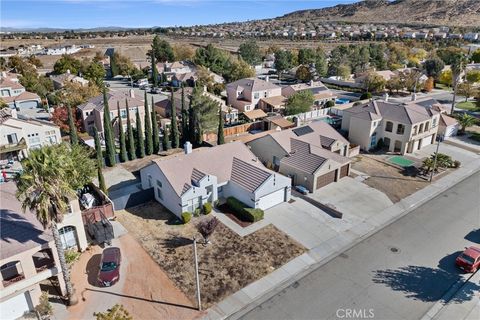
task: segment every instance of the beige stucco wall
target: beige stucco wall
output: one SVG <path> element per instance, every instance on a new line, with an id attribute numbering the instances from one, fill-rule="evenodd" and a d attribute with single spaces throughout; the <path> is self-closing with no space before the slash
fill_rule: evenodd
<path id="1" fill-rule="evenodd" d="M 279 147 L 281 146 L 270 136 L 268 135 L 263 137 L 262 137 L 247 143 L 247 145 L 250 149 L 259 159 L 264 165 L 270 168 L 273 164 L 273 157 L 276 156 L 279 160 L 288 154 L 283 148 Z"/>

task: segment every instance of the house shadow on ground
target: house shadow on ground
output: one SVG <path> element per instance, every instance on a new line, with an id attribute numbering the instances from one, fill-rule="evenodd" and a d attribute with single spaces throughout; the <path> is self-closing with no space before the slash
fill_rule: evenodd
<path id="1" fill-rule="evenodd" d="M 473 230 L 468 233 L 464 238 L 465 239 L 472 242 L 479 244 L 480 244 L 480 227 L 479 229 Z"/>

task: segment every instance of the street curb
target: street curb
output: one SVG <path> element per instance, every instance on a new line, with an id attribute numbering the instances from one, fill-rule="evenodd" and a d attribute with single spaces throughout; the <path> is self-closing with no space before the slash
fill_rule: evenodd
<path id="1" fill-rule="evenodd" d="M 241 301 L 242 306 L 240 308 L 232 307 L 232 304 L 239 304 L 239 299 L 232 297 L 243 291 L 241 290 L 228 297 L 209 309 L 206 316 L 202 319 L 238 319 L 255 308 L 304 277 L 332 260 L 344 252 L 372 236 L 389 225 L 395 222 L 432 199 L 461 182 L 480 171 L 480 166 L 478 166 L 462 173 L 459 177 L 450 183 L 438 186 L 436 185 L 444 178 L 448 178 L 449 176 L 444 177 L 429 186 L 437 186 L 437 190 L 432 194 L 426 197 L 404 209 L 401 213 L 396 215 L 344 245 L 338 248 L 326 256 L 320 261 L 307 264 L 301 269 L 290 277 L 282 281 L 277 285 L 258 296 L 250 298 L 250 303 Z M 217 306 L 222 304 L 234 309 L 227 313 Z M 325 242 L 335 241 L 335 239 L 345 242 L 342 237 L 339 235 Z M 401 201 L 396 204 L 385 209 L 382 213 L 396 206 L 402 206 Z M 311 254 L 315 256 L 315 248 L 311 248 L 306 254 Z M 262 281 L 265 277 L 248 285 L 246 288 L 258 282 Z M 368 222 L 366 219 L 359 227 Z M 236 303 L 229 303 L 230 298 Z M 373 218 L 382 214 L 374 215 Z M 289 262 L 299 259 L 298 257 Z"/>
<path id="2" fill-rule="evenodd" d="M 469 283 L 472 278 L 476 276 L 477 272 L 472 274 L 466 279 L 461 279 L 452 285 L 449 290 L 445 293 L 439 301 L 438 301 L 430 308 L 428 312 L 424 314 L 421 320 L 431 320 L 435 318 L 450 302 L 456 293 L 460 291 L 463 287 Z"/>

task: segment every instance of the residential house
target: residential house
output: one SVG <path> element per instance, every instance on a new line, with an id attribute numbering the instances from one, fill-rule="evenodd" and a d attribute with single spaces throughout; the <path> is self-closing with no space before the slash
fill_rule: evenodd
<path id="1" fill-rule="evenodd" d="M 128 104 L 132 126 L 136 127 L 136 113 L 139 112 L 142 125 L 144 129 L 144 120 L 145 114 L 144 101 L 135 97 L 133 89 L 127 95 L 123 92 L 110 90 L 107 94 L 107 99 L 110 112 L 110 117 L 112 121 L 115 121 L 114 125 L 115 133 L 118 137 L 118 122 L 119 116 L 123 123 L 123 129 L 126 130 L 127 116 L 126 101 Z M 103 122 L 104 104 L 103 94 L 89 100 L 78 107 L 81 113 L 84 128 L 86 132 L 93 136 L 93 128 L 96 127 L 100 135 L 103 136 L 104 130 Z M 120 115 L 118 114 L 117 105 L 120 107 Z"/>
<path id="2" fill-rule="evenodd" d="M 438 130 L 437 134 L 444 139 L 448 139 L 451 137 L 456 135 L 459 129 L 459 123 L 455 118 L 448 116 L 451 106 L 444 105 L 440 103 L 435 99 L 428 99 L 419 100 L 412 102 L 425 108 L 430 108 L 440 113 L 439 123 Z"/>
<path id="3" fill-rule="evenodd" d="M 28 119 L 18 119 L 16 116 L 16 110 L 2 109 L 0 112 L 0 159 L 20 159 L 27 156 L 29 150 L 39 148 L 46 145 L 56 144 L 61 142 L 60 128 L 51 123 L 44 121 Z"/>
<path id="4" fill-rule="evenodd" d="M 58 283 L 57 289 L 62 295 L 66 294 L 65 284 L 61 269 L 57 250 L 50 229 L 44 229 L 31 211 L 23 212 L 22 207 L 15 195 L 16 187 L 15 182 L 0 183 L 0 193 L 2 201 L 2 207 L 0 211 L 1 246 L 0 255 L 0 270 L 2 278 L 0 285 L 0 307 L 2 319 L 16 319 L 22 317 L 25 312 L 33 311 L 38 304 L 41 293 L 40 283 L 49 280 L 53 283 Z M 82 251 L 88 247 L 78 201 L 76 198 L 71 200 L 68 213 L 64 215 L 64 221 L 58 225 L 61 240 L 65 249 L 72 248 Z"/>
<path id="5" fill-rule="evenodd" d="M 392 71 L 388 70 L 382 70 L 378 71 L 371 71 L 375 74 L 381 77 L 385 81 L 387 81 L 391 79 L 392 77 L 396 75 L 396 73 Z M 370 73 L 366 72 L 364 73 L 358 74 L 355 78 L 355 83 L 363 83 L 368 75 Z"/>
<path id="6" fill-rule="evenodd" d="M 237 109 L 241 112 L 251 111 L 256 108 L 261 98 L 267 98 L 277 96 L 281 96 L 281 87 L 267 81 L 255 78 L 245 78 L 228 84 L 226 89 L 227 93 L 227 104 Z"/>
<path id="7" fill-rule="evenodd" d="M 191 145 L 188 141 L 185 145 L 185 153 L 174 155 L 168 158 L 155 160 L 149 165 L 140 170 L 142 189 L 154 188 L 155 199 L 177 216 L 181 217 L 182 212 L 193 212 L 207 202 L 212 203 L 232 196 L 249 206 L 253 208 L 267 209 L 290 199 L 290 179 L 265 168 L 244 144 L 240 142 L 229 143 L 210 148 L 200 148 L 192 151 Z"/>
<path id="8" fill-rule="evenodd" d="M 463 39 L 467 41 L 477 41 L 479 38 L 479 34 L 475 32 L 469 32 L 471 33 L 466 33 L 463 35 Z"/>
<path id="9" fill-rule="evenodd" d="M 88 86 L 89 83 L 90 82 L 82 77 L 74 75 L 70 73 L 70 70 L 67 70 L 67 72 L 63 74 L 57 75 L 51 75 L 50 78 L 52 80 L 54 87 L 56 90 L 60 89 L 64 87 L 66 83 L 70 82 L 71 83 L 77 83 L 81 85 L 82 86 Z"/>
<path id="10" fill-rule="evenodd" d="M 330 91 L 321 81 L 313 81 L 313 80 L 306 83 L 302 83 L 290 85 L 282 88 L 282 95 L 287 98 L 294 94 L 298 92 L 307 91 L 312 92 L 314 99 L 314 107 L 323 107 L 329 100 L 334 102 L 337 96 Z"/>
<path id="11" fill-rule="evenodd" d="M 377 147 L 378 142 L 382 139 L 383 145 L 391 152 L 398 152 L 402 154 L 411 153 L 435 142 L 440 118 L 439 112 L 431 108 L 426 108 L 414 102 L 402 104 L 389 102 L 380 100 L 376 100 L 344 110 L 343 109 L 342 130 L 347 131 L 349 139 L 352 143 L 359 145 L 364 150 L 369 150 Z"/>
<path id="12" fill-rule="evenodd" d="M 328 124 L 322 121 L 315 121 L 306 126 L 299 127 L 280 131 L 261 136 L 257 139 L 247 142 L 248 147 L 259 159 L 264 164 L 291 178 L 294 185 L 302 185 L 312 192 L 344 177 L 348 176 L 350 168 L 349 149 L 349 142 L 340 134 Z"/>
<path id="13" fill-rule="evenodd" d="M 21 85 L 19 80 L 15 74 L 11 73 L 2 72 L 0 75 L 0 99 L 4 101 L 10 108 L 14 108 L 19 110 L 26 109 L 31 109 L 38 108 L 41 104 L 41 99 L 37 94 L 26 91 L 25 87 Z"/>

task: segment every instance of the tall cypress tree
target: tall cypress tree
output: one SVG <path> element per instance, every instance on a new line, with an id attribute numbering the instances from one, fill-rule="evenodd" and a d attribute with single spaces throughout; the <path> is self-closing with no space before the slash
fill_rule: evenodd
<path id="1" fill-rule="evenodd" d="M 68 116 L 69 130 L 70 142 L 72 145 L 76 145 L 78 144 L 78 140 L 77 129 L 75 125 L 72 111 L 70 106 L 67 105 Z"/>
<path id="2" fill-rule="evenodd" d="M 142 127 L 141 121 L 140 114 L 137 109 L 136 115 L 136 119 L 137 147 L 137 156 L 142 159 L 145 155 L 145 145 Z"/>
<path id="3" fill-rule="evenodd" d="M 178 148 L 180 144 L 179 141 L 179 134 L 177 122 L 176 113 L 176 108 L 174 104 L 174 92 L 172 87 L 171 92 L 171 142 L 172 148 Z"/>
<path id="4" fill-rule="evenodd" d="M 182 133 L 181 131 L 182 137 L 182 142 L 184 143 L 189 139 L 188 124 L 188 113 L 186 108 L 185 107 L 185 97 L 184 86 L 182 82 L 181 102 L 181 113 L 182 121 L 181 125 Z"/>
<path id="5" fill-rule="evenodd" d="M 167 128 L 166 125 L 163 131 L 162 144 L 164 152 L 165 151 L 170 149 L 169 137 L 169 133 Z"/>
<path id="6" fill-rule="evenodd" d="M 145 150 L 147 155 L 151 155 L 153 152 L 153 139 L 151 121 L 151 115 L 149 111 L 148 103 L 147 98 L 147 94 L 145 90 L 145 94 L 144 101 L 145 101 L 144 105 L 145 109 L 145 115 L 144 119 L 145 125 L 145 140 L 146 146 Z M 152 104 L 152 108 L 153 110 L 153 106 Z"/>
<path id="7" fill-rule="evenodd" d="M 126 147 L 126 142 L 125 133 L 123 129 L 122 117 L 121 115 L 119 101 L 117 101 L 118 119 L 119 141 L 120 139 L 120 162 L 124 162 L 128 161 L 128 157 Z"/>
<path id="8" fill-rule="evenodd" d="M 135 142 L 130 116 L 130 112 L 128 104 L 128 100 L 126 98 L 125 105 L 126 103 L 127 115 L 127 143 L 128 141 L 127 148 L 128 157 L 131 161 L 132 160 L 136 159 Z"/>
<path id="9" fill-rule="evenodd" d="M 152 97 L 152 110 L 151 114 L 152 126 L 153 146 L 153 153 L 156 154 L 158 153 L 160 149 L 160 145 L 159 130 L 157 119 L 156 112 L 154 108 L 154 104 L 153 95 Z"/>
<path id="10" fill-rule="evenodd" d="M 152 67 L 151 65 L 152 73 L 152 82 L 154 87 L 157 87 L 158 85 L 158 71 L 156 65 L 156 61 L 155 56 L 153 52 L 153 45 L 152 47 L 152 53 L 151 57 Z"/>
<path id="11" fill-rule="evenodd" d="M 103 164 L 103 155 L 97 128 L 94 125 L 94 138 L 96 154 L 97 166 L 97 175 L 99 183 L 99 187 L 106 195 L 107 191 L 105 181 L 102 170 Z"/>
<path id="12" fill-rule="evenodd" d="M 113 134 L 113 130 L 112 126 L 111 119 L 106 91 L 105 88 L 103 92 L 104 100 L 104 112 L 103 116 L 104 136 L 106 148 L 106 162 L 107 166 L 111 167 L 115 166 L 116 162 L 115 160 L 116 152 L 115 142 Z"/>
<path id="13" fill-rule="evenodd" d="M 195 111 L 193 107 L 193 94 L 190 100 L 188 112 L 189 118 L 188 126 L 189 128 L 188 130 L 189 136 L 189 140 L 193 145 L 195 142 L 195 120 L 196 116 L 195 115 Z"/>
<path id="14" fill-rule="evenodd" d="M 224 122 L 221 105 L 219 108 L 219 123 L 217 135 L 217 145 L 220 145 L 225 143 L 224 138 Z"/>

